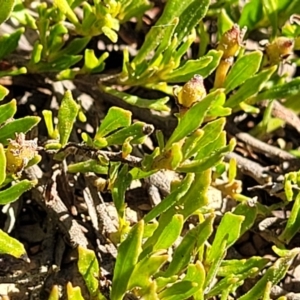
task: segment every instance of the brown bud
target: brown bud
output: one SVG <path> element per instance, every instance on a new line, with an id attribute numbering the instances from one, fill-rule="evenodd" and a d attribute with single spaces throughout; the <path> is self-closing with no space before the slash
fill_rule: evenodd
<path id="1" fill-rule="evenodd" d="M 35 140 L 25 140 L 25 135 L 22 133 L 16 135 L 16 140 L 10 140 L 6 152 L 6 168 L 8 173 L 19 175 L 27 165 L 29 161 L 33 159 L 37 153 L 37 148 L 38 148 L 37 144 Z"/>
<path id="2" fill-rule="evenodd" d="M 290 55 L 293 53 L 294 41 L 291 39 L 284 37 L 278 37 L 271 43 L 266 45 L 265 51 L 267 56 L 268 62 L 271 65 L 275 65 L 279 63 L 285 59 Z"/>
<path id="3" fill-rule="evenodd" d="M 234 24 L 232 28 L 223 34 L 217 47 L 217 50 L 222 50 L 223 52 L 223 59 L 225 59 L 236 55 L 242 44 L 246 29 L 240 29 L 239 25 L 235 24 Z"/>

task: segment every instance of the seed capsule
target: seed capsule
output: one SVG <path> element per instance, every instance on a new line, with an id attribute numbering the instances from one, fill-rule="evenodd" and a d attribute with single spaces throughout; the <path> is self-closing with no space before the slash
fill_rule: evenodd
<path id="1" fill-rule="evenodd" d="M 276 65 L 285 59 L 286 59 L 293 53 L 294 41 L 291 39 L 284 37 L 278 37 L 271 43 L 266 45 L 265 51 L 266 53 L 269 65 Z"/>
<path id="2" fill-rule="evenodd" d="M 16 140 L 10 140 L 6 152 L 6 168 L 7 172 L 11 174 L 15 174 L 19 176 L 23 170 L 27 165 L 29 161 L 33 159 L 37 153 L 37 148 L 38 148 L 37 144 L 35 140 L 25 140 L 25 135 L 22 133 L 16 135 Z"/>

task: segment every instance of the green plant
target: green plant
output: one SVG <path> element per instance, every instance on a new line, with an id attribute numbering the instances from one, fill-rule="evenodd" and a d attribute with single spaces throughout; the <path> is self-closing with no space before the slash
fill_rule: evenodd
<path id="1" fill-rule="evenodd" d="M 72 142 L 71 133 L 77 128 L 77 121 L 84 123 L 87 119 L 83 109 L 70 90 L 64 92 L 56 114 L 47 108 L 42 111 L 48 135 L 47 142 L 38 148 L 35 140 L 26 140 L 24 134 L 39 122 L 39 117 L 31 116 L 13 119 L 18 104 L 13 100 L 0 106 L 0 204 L 10 204 L 38 183 L 33 180 L 21 179 L 25 169 L 39 162 L 38 150 L 42 150 L 63 169 L 63 176 L 77 178 L 78 174 L 105 176 L 105 184 L 95 182 L 99 191 L 109 190 L 117 214 L 118 228 L 108 237 L 117 248 L 117 257 L 108 294 L 111 300 L 120 300 L 129 295 L 142 299 L 233 299 L 271 299 L 271 289 L 283 279 L 299 252 L 299 248 L 290 249 L 290 242 L 298 233 L 300 226 L 299 171 L 284 171 L 284 198 L 278 203 L 268 205 L 248 196 L 237 174 L 239 163 L 234 157 L 224 162 L 224 157 L 235 150 L 236 140 L 227 136 L 226 123 L 234 122 L 234 116 L 261 117 L 249 132 L 254 136 L 263 138 L 290 120 L 273 116 L 273 104 L 279 99 L 285 99 L 284 107 L 300 111 L 297 99 L 300 93 L 299 77 L 292 78 L 280 72 L 280 67 L 299 46 L 299 24 L 287 22 L 290 16 L 298 13 L 299 2 L 252 0 L 243 5 L 236 1 L 183 1 L 175 0 L 166 2 L 159 16 L 146 35 L 143 43 L 132 57 L 128 47 L 123 50 L 123 64 L 114 76 L 100 76 L 93 87 L 102 95 L 114 97 L 129 107 L 169 113 L 172 105 L 170 97 L 176 101 L 176 124 L 169 135 L 157 130 L 154 147 L 138 157 L 136 152 L 156 130 L 150 122 L 134 120 L 132 111 L 111 104 L 93 134 L 81 129 L 81 143 Z M 92 39 L 103 35 L 113 43 L 117 42 L 121 26 L 136 17 L 136 30 L 141 29 L 143 14 L 155 5 L 146 0 L 132 1 L 80 1 L 64 0 L 51 3 L 35 1 L 17 1 L 12 13 L 12 1 L 0 20 L 6 20 L 9 15 L 19 26 L 15 33 L 0 36 L 0 59 L 4 60 L 14 53 L 26 27 L 33 30 L 37 37 L 27 60 L 22 60 L 15 69 L 1 71 L 0 76 L 15 76 L 28 73 L 49 77 L 53 80 L 90 80 L 107 71 L 106 62 L 110 55 L 107 50 L 98 56 L 96 49 L 90 49 Z M 277 237 L 271 236 L 272 249 L 276 257 L 275 261 L 257 255 L 241 259 L 229 259 L 227 253 L 245 234 L 255 230 L 261 221 L 270 217 L 274 209 L 287 209 L 291 206 L 291 213 Z M 154 174 L 168 170 L 178 175 L 164 199 L 133 224 L 128 221 L 126 213 L 126 192 L 135 181 L 146 181 Z M 105 289 L 98 283 L 101 269 L 94 251 L 78 246 L 78 270 L 85 284 L 86 292 L 91 299 L 107 299 Z M 1 251 L 21 258 L 26 251 L 20 242 L 0 231 Z M 220 213 L 213 207 L 209 194 L 210 188 L 222 192 L 222 200 L 227 197 L 235 201 L 233 210 Z M 262 27 L 267 33 L 268 43 L 263 47 L 250 52 L 243 43 L 259 33 Z M 84 299 L 84 289 L 74 286 L 72 281 L 65 286 L 67 299 Z M 132 94 L 133 88 L 163 92 L 165 96 L 148 99 Z M 216 49 L 209 48 L 210 37 L 207 28 L 209 22 L 217 18 Z M 60 295 L 58 286 L 54 285 L 47 299 L 59 299 Z M 46 205 L 54 199 L 50 183 L 46 188 Z M 255 284 L 244 293 L 241 288 L 248 279 L 255 280 Z M 0 85 L 0 100 L 7 96 L 8 91 Z M 199 46 L 193 58 L 190 53 L 195 44 Z M 266 188 L 261 176 L 259 188 Z M 292 57 L 293 62 L 299 65 L 299 59 Z M 263 101 L 267 102 L 265 111 L 261 105 Z"/>

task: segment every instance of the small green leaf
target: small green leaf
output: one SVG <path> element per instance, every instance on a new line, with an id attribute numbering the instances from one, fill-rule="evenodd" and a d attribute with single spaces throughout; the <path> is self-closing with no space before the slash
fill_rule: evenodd
<path id="1" fill-rule="evenodd" d="M 229 108 L 224 106 L 226 98 L 225 93 L 222 98 L 221 96 L 218 101 L 214 102 L 210 108 L 207 114 L 207 118 L 209 119 L 210 118 L 215 119 L 219 117 L 229 116 L 231 114 L 232 110 Z"/>
<path id="2" fill-rule="evenodd" d="M 178 45 L 177 37 L 173 37 L 172 44 L 169 49 L 168 48 L 164 54 L 169 54 L 169 56 L 168 57 L 164 57 L 162 61 L 166 66 L 171 58 L 171 56 L 174 61 L 174 69 L 178 68 L 181 64 L 183 59 L 184 59 L 184 56 L 190 48 L 196 38 L 196 34 L 195 30 L 192 30 L 191 34 L 190 34 L 185 38 L 180 46 L 176 49 L 177 43 Z M 200 58 L 205 58 L 204 54 L 203 56 L 199 55 Z M 168 53 L 170 48 L 170 54 Z"/>
<path id="3" fill-rule="evenodd" d="M 160 293 L 159 294 L 159 299 L 168 300 L 188 299 L 188 298 L 196 292 L 199 288 L 197 283 L 196 282 L 188 281 L 181 281 L 175 283 Z"/>
<path id="4" fill-rule="evenodd" d="M 16 100 L 14 99 L 9 102 L 9 103 L 1 105 L 0 106 L 0 125 L 7 121 L 11 118 L 13 117 L 16 112 L 17 108 L 16 107 Z"/>
<path id="5" fill-rule="evenodd" d="M 91 39 L 91 37 L 83 37 L 79 38 L 75 38 L 70 41 L 67 46 L 60 51 L 59 50 L 59 55 L 75 55 L 81 53 L 85 48 Z"/>
<path id="6" fill-rule="evenodd" d="M 277 17 L 278 11 L 278 2 L 281 0 L 262 0 L 262 5 L 263 3 L 264 10 L 269 20 L 272 27 L 272 37 L 274 38 L 276 35 L 278 27 L 278 15 Z"/>
<path id="7" fill-rule="evenodd" d="M 164 289 L 168 286 L 169 286 L 174 283 L 178 280 L 178 276 L 173 276 L 169 277 L 160 277 L 156 278 L 156 282 L 157 286 L 156 290 L 159 291 L 163 290 Z M 161 298 L 156 298 L 159 299 Z"/>
<path id="8" fill-rule="evenodd" d="M 264 91 L 263 91 L 255 97 L 255 101 L 260 101 L 266 99 L 272 100 L 273 99 L 283 99 L 287 98 L 291 96 L 298 95 L 300 94 L 300 77 L 296 77 L 289 82 L 280 85 L 276 85 Z"/>
<path id="9" fill-rule="evenodd" d="M 99 267 L 97 259 L 94 251 L 79 246 L 78 249 L 78 263 L 77 261 L 79 273 L 82 275 L 88 290 L 91 297 L 92 298 L 101 300 L 100 299 L 100 295 L 98 278 L 99 274 Z"/>
<path id="10" fill-rule="evenodd" d="M 235 180 L 237 173 L 237 162 L 235 158 L 231 158 L 229 161 L 228 172 L 228 182 L 233 182 Z"/>
<path id="11" fill-rule="evenodd" d="M 230 18 L 227 13 L 225 9 L 221 9 L 221 11 L 218 17 L 218 34 L 219 38 L 226 32 L 231 29 L 234 25 L 234 23 Z"/>
<path id="12" fill-rule="evenodd" d="M 6 177 L 6 158 L 4 148 L 2 144 L 0 144 L 0 188 L 1 186 L 4 181 Z"/>
<path id="13" fill-rule="evenodd" d="M 16 133 L 26 133 L 40 121 L 40 117 L 30 116 L 11 121 L 7 123 L 0 128 L 0 141 L 4 146 L 8 144 L 8 139 L 14 139 Z"/>
<path id="14" fill-rule="evenodd" d="M 176 26 L 178 21 L 174 22 L 180 15 L 184 9 L 188 6 L 191 0 L 187 1 L 182 1 L 177 0 L 173 1 L 168 1 L 166 4 L 161 16 L 154 26 L 152 26 L 146 37 L 145 41 L 133 61 L 135 65 L 141 64 L 146 58 L 151 51 L 155 50 L 160 43 L 161 43 L 164 38 L 166 38 L 165 33 L 166 27 L 171 26 Z"/>
<path id="15" fill-rule="evenodd" d="M 293 185 L 291 181 L 289 180 L 285 180 L 284 184 L 284 188 L 285 194 L 287 201 L 292 201 L 294 198 L 294 194 Z"/>
<path id="16" fill-rule="evenodd" d="M 146 256 L 137 263 L 131 275 L 128 285 L 128 289 L 130 290 L 133 288 L 138 287 L 143 289 L 147 289 L 147 287 L 151 284 L 153 275 L 158 272 L 158 271 L 163 264 L 167 261 L 168 257 L 167 251 L 163 251 L 159 250 Z"/>
<path id="17" fill-rule="evenodd" d="M 0 37 L 0 59 L 2 59 L 16 49 L 18 45 L 19 40 L 22 34 L 24 33 L 25 29 L 23 28 L 19 28 L 12 33 L 10 34 L 5 34 Z M 12 2 L 9 0 L 7 1 L 5 0 L 5 2 Z M 0 11 L 2 12 L 2 6 Z"/>
<path id="18" fill-rule="evenodd" d="M 234 293 L 239 286 L 243 285 L 245 277 L 246 278 L 253 277 L 258 274 L 257 273 L 257 269 L 255 267 L 254 270 L 249 270 L 251 271 L 242 274 L 242 276 L 236 275 L 230 275 L 220 280 L 215 284 L 213 286 L 207 295 L 208 299 L 209 298 L 220 295 L 222 300 L 226 300 L 230 298 L 230 294 Z"/>
<path id="19" fill-rule="evenodd" d="M 239 22 L 240 27 L 247 27 L 248 31 L 250 31 L 254 28 L 256 27 L 259 22 L 263 17 L 263 6 L 261 0 L 253 0 L 244 5 Z"/>
<path id="20" fill-rule="evenodd" d="M 144 249 L 140 256 L 140 259 L 142 259 L 150 253 L 157 250 L 167 250 L 176 240 L 179 236 L 181 232 L 183 225 L 183 216 L 179 214 L 174 214 L 170 219 L 170 221 L 164 226 L 159 225 L 153 234 L 143 245 L 143 249 Z"/>
<path id="21" fill-rule="evenodd" d="M 169 97 L 165 97 L 161 98 L 155 100 L 142 98 L 137 96 L 128 94 L 120 91 L 118 91 L 109 87 L 103 87 L 104 91 L 112 95 L 122 99 L 122 100 L 128 104 L 143 108 L 151 109 L 159 111 L 170 111 L 170 108 L 166 105 L 165 104 L 169 101 Z"/>
<path id="22" fill-rule="evenodd" d="M 81 172 L 79 173 L 93 172 L 97 174 L 107 174 L 108 172 L 108 166 L 100 165 L 102 164 L 98 161 L 91 159 L 92 160 L 87 160 L 82 162 L 71 164 L 68 165 L 67 171 L 71 173 L 76 173 Z"/>
<path id="23" fill-rule="evenodd" d="M 20 196 L 25 192 L 29 190 L 37 184 L 37 181 L 35 181 L 23 180 L 13 185 L 12 186 L 0 191 L 0 204 L 3 205 L 13 202 L 19 199 Z"/>
<path id="24" fill-rule="evenodd" d="M 8 89 L 1 85 L 0 86 L 0 100 L 1 102 L 4 98 L 4 97 L 8 95 L 9 91 Z M 14 101 L 16 100 L 13 100 L 10 102 Z M 0 124 L 2 123 L 1 121 Z M 1 105 L 0 107 L 1 109 Z"/>
<path id="25" fill-rule="evenodd" d="M 186 159 L 192 156 L 197 155 L 197 159 L 198 157 L 198 153 L 202 151 L 206 146 L 212 143 L 219 138 L 220 135 L 224 128 L 226 122 L 226 118 L 220 118 L 206 124 L 202 129 L 203 133 L 200 139 L 189 149 L 185 151 L 185 145 L 183 146 L 183 150 L 184 156 Z M 205 151 L 205 156 L 207 155 L 207 151 Z"/>
<path id="26" fill-rule="evenodd" d="M 1 24 L 8 19 L 12 11 L 15 4 L 15 1 L 13 0 L 4 0 L 0 1 L 0 8 L 1 6 L 0 15 L 0 24 Z"/>
<path id="27" fill-rule="evenodd" d="M 145 226 L 143 238 L 149 238 L 151 236 L 158 226 L 158 222 L 156 221 L 155 221 L 152 223 L 145 224 Z"/>
<path id="28" fill-rule="evenodd" d="M 243 222 L 245 218 L 244 216 L 236 215 L 232 213 L 228 212 L 229 213 L 225 213 L 218 228 L 211 248 L 208 255 L 207 259 L 207 263 L 209 263 L 213 262 L 216 258 L 224 255 L 224 253 L 220 253 L 221 244 L 222 244 L 225 238 L 226 238 L 226 248 L 228 248 L 240 237 L 241 227 Z M 227 229 L 230 228 L 230 231 Z"/>
<path id="29" fill-rule="evenodd" d="M 208 56 L 206 57 L 201 57 L 200 59 L 196 60 L 189 60 L 182 66 L 178 68 L 172 72 L 165 75 L 160 78 L 163 80 L 169 82 L 185 82 L 189 80 L 196 74 L 197 74 L 201 73 L 201 69 L 203 69 L 209 65 L 212 61 L 212 57 Z"/>
<path id="30" fill-rule="evenodd" d="M 192 184 L 190 188 L 187 193 L 183 196 L 181 200 L 178 204 L 182 206 L 178 207 L 174 207 L 174 209 L 177 213 L 181 213 L 185 219 L 196 212 L 199 208 L 200 209 L 208 204 L 208 199 L 207 195 L 208 189 L 211 183 L 211 168 L 201 173 L 196 173 Z M 172 213 L 171 209 L 169 213 Z M 197 242 L 201 242 L 201 238 L 200 240 Z M 209 230 L 208 227 L 205 229 Z"/>
<path id="31" fill-rule="evenodd" d="M 272 248 L 273 251 L 277 256 L 282 257 L 289 255 L 290 249 L 280 248 L 276 247 L 278 246 L 273 245 Z"/>
<path id="32" fill-rule="evenodd" d="M 199 224 L 194 228 L 188 231 L 179 245 L 175 250 L 170 263 L 166 271 L 160 276 L 168 277 L 180 274 L 180 272 L 186 268 L 188 264 L 196 253 L 195 252 L 196 244 L 198 249 L 208 238 L 211 235 L 214 216 L 212 215 L 206 219 L 203 223 Z"/>
<path id="33" fill-rule="evenodd" d="M 53 122 L 52 111 L 48 110 L 43 110 L 42 113 L 44 117 L 44 119 L 48 133 L 48 136 L 52 139 L 58 139 L 58 131 L 56 130 L 54 130 Z"/>
<path id="34" fill-rule="evenodd" d="M 173 144 L 170 151 L 171 153 L 171 162 L 170 162 L 172 170 L 174 170 L 178 167 L 181 162 L 183 157 L 181 149 L 182 146 L 180 142 L 176 143 L 173 143 Z M 159 157 L 158 158 L 159 160 Z"/>
<path id="35" fill-rule="evenodd" d="M 185 2 L 190 2 L 188 6 L 183 10 L 179 18 L 179 23 L 176 28 L 175 33 L 177 35 L 178 41 L 179 42 L 183 41 L 182 40 L 186 35 L 187 34 L 191 32 L 193 28 L 197 25 L 206 14 L 207 11 L 209 6 L 210 2 L 209 0 L 202 0 L 201 2 L 197 1 L 182 1 Z"/>
<path id="36" fill-rule="evenodd" d="M 66 15 L 71 22 L 75 25 L 77 25 L 79 22 L 76 15 L 69 5 L 68 1 L 64 0 L 54 0 L 54 4 L 62 13 Z"/>
<path id="37" fill-rule="evenodd" d="M 38 73 L 45 72 L 59 72 L 63 70 L 65 70 L 69 68 L 80 61 L 82 59 L 82 55 L 61 55 L 53 61 L 52 62 L 48 62 L 40 61 L 37 65 L 31 64 L 28 68 L 30 71 Z"/>
<path id="38" fill-rule="evenodd" d="M 172 21 L 172 23 L 165 27 L 164 31 L 164 35 L 155 52 L 151 60 L 148 64 L 149 68 L 156 67 L 159 65 L 156 63 L 161 61 L 162 66 L 164 63 L 165 65 L 164 60 L 171 56 L 166 54 L 170 51 L 176 47 L 176 43 L 174 46 L 173 36 L 174 32 L 179 20 L 175 17 Z M 143 71 L 143 68 L 137 68 L 141 71 Z M 163 52 L 165 57 L 164 59 L 162 56 Z M 140 73 L 136 74 L 139 75 L 139 74 Z M 177 37 L 176 40 L 177 42 Z"/>
<path id="39" fill-rule="evenodd" d="M 45 149 L 48 150 L 60 150 L 62 148 L 60 143 L 56 142 L 49 142 L 51 143 L 47 143 L 45 146 Z M 58 153 L 54 155 L 56 160 L 60 161 L 64 160 L 63 159 L 62 160 L 60 156 L 61 154 L 62 153 Z M 63 154 L 62 156 L 64 156 Z"/>
<path id="40" fill-rule="evenodd" d="M 118 40 L 118 35 L 115 31 L 110 28 L 106 26 L 104 26 L 100 29 L 102 29 L 103 34 L 109 38 L 113 43 L 116 43 Z"/>
<path id="41" fill-rule="evenodd" d="M 218 98 L 223 96 L 223 93 L 219 90 L 214 91 L 216 92 L 211 93 L 199 102 L 197 103 L 189 109 L 179 121 L 179 123 L 173 132 L 173 133 L 169 139 L 166 144 L 166 149 L 169 149 L 173 143 L 179 141 L 191 133 L 198 128 L 199 128 L 208 110 L 212 104 L 218 100 Z"/>
<path id="42" fill-rule="evenodd" d="M 38 64 L 41 60 L 43 48 L 43 45 L 38 42 L 40 41 L 36 41 L 34 45 L 33 49 L 31 53 L 30 64 Z"/>
<path id="43" fill-rule="evenodd" d="M 152 246 L 153 251 L 163 249 L 168 249 L 176 240 L 180 234 L 183 226 L 183 216 L 179 214 L 175 214 L 172 218 L 170 222 L 161 232 L 158 238 Z M 151 245 L 152 244 L 148 243 L 149 239 L 144 245 L 145 249 L 146 248 L 148 244 L 149 244 Z"/>
<path id="44" fill-rule="evenodd" d="M 294 202 L 292 210 L 290 215 L 288 219 L 287 218 L 287 223 L 285 228 L 279 237 L 280 240 L 286 242 L 284 243 L 289 243 L 299 230 L 300 228 L 300 194 L 299 192 Z"/>
<path id="45" fill-rule="evenodd" d="M 62 100 L 62 102 L 60 108 L 58 112 L 58 122 L 57 126 L 59 134 L 60 144 L 61 144 L 63 148 L 67 143 L 69 139 L 71 132 L 79 110 L 79 107 L 77 103 L 73 99 L 71 91 L 66 91 Z"/>
<path id="46" fill-rule="evenodd" d="M 220 149 L 226 146 L 226 133 L 225 131 L 221 131 L 216 137 L 214 136 L 212 136 L 212 141 L 207 143 L 203 143 L 203 145 L 201 148 L 201 141 L 199 141 L 199 144 L 198 151 L 195 155 L 194 160 L 207 160 L 207 156 L 210 155 L 214 155 L 215 150 Z M 207 140 L 205 139 L 204 139 L 203 142 Z"/>
<path id="47" fill-rule="evenodd" d="M 72 282 L 68 282 L 67 287 L 67 300 L 84 300 L 84 299 L 81 292 L 81 288 L 79 286 L 73 287 L 71 283 Z"/>
<path id="48" fill-rule="evenodd" d="M 0 77 L 9 76 L 16 76 L 24 74 L 28 73 L 27 72 L 27 68 L 25 67 L 21 67 L 19 68 L 11 69 L 3 71 L 0 71 Z"/>
<path id="49" fill-rule="evenodd" d="M 37 164 L 41 161 L 42 157 L 38 154 L 35 154 L 33 158 L 29 160 L 28 165 L 27 163 L 26 168 L 30 167 Z"/>
<path id="50" fill-rule="evenodd" d="M 230 71 L 227 76 L 224 83 L 225 92 L 228 93 L 245 82 L 245 81 L 251 77 L 259 70 L 261 62 L 263 55 L 261 51 L 254 51 L 239 58 Z"/>
<path id="51" fill-rule="evenodd" d="M 120 128 L 129 126 L 131 123 L 131 112 L 117 107 L 111 107 L 108 112 L 97 131 L 97 132 L 94 139 L 97 140 L 108 135 L 110 133 Z"/>
<path id="52" fill-rule="evenodd" d="M 55 24 L 51 27 L 47 41 L 47 48 L 49 52 L 49 61 L 53 61 L 52 57 L 52 53 L 57 53 L 63 47 L 64 43 L 64 34 L 65 36 L 68 32 L 68 30 L 62 23 L 59 23 Z"/>
<path id="53" fill-rule="evenodd" d="M 160 216 L 159 221 L 159 225 L 153 235 L 148 239 L 144 245 L 143 255 L 146 255 L 152 251 L 152 247 L 157 241 L 160 237 L 161 234 L 170 223 L 174 216 L 175 215 L 181 214 L 185 220 L 187 218 L 192 214 L 201 207 L 207 204 L 208 200 L 207 195 L 207 190 L 210 184 L 211 180 L 211 172 L 212 171 L 208 170 L 204 172 L 193 176 L 195 174 L 191 174 L 192 178 L 194 178 L 190 187 L 188 187 L 188 191 L 178 197 L 178 201 L 176 202 L 170 207 Z M 149 248 L 145 248 L 147 246 Z"/>
<path id="54" fill-rule="evenodd" d="M 262 278 L 256 283 L 252 289 L 251 289 L 245 294 L 238 299 L 241 300 L 246 300 L 261 299 L 264 293 L 266 285 L 267 285 L 270 281 L 272 285 L 276 285 L 285 275 L 292 263 L 295 256 L 299 254 L 300 250 L 299 248 L 295 248 L 291 250 L 290 250 L 288 254 L 284 257 L 279 258 L 264 274 Z"/>
<path id="55" fill-rule="evenodd" d="M 60 297 L 59 296 L 60 292 L 59 291 L 58 285 L 54 285 L 51 289 L 51 291 L 49 295 L 48 300 L 59 300 Z"/>
<path id="56" fill-rule="evenodd" d="M 24 247 L 22 243 L 21 243 L 17 240 L 11 237 L 6 233 L 1 230 L 0 231 L 0 253 L 3 254 L 8 254 L 13 256 L 17 258 L 21 258 L 27 260 L 28 260 L 26 252 Z"/>
<path id="57" fill-rule="evenodd" d="M 204 285 L 206 289 L 206 293 L 210 291 L 212 287 L 214 278 L 218 275 L 217 274 L 218 270 L 226 254 L 226 250 L 227 240 L 228 236 L 225 236 L 219 245 L 218 254 L 219 255 L 215 256 L 213 260 L 209 262 L 205 261 L 204 263 L 206 270 L 208 270 L 206 273 L 206 279 Z"/>
<path id="58" fill-rule="evenodd" d="M 234 140 L 231 140 L 231 143 L 228 145 L 219 149 L 217 149 L 213 152 L 207 155 L 207 157 L 203 159 L 198 160 L 194 160 L 190 162 L 186 162 L 180 165 L 177 169 L 178 172 L 192 172 L 199 173 L 204 171 L 220 163 L 225 154 L 229 153 L 230 152 L 234 150 L 235 144 Z"/>
<path id="59" fill-rule="evenodd" d="M 237 275 L 242 274 L 253 268 L 257 268 L 261 270 L 268 264 L 270 260 L 269 259 L 256 256 L 253 256 L 248 259 L 242 259 L 238 260 L 236 259 L 228 260 L 224 260 L 221 265 L 218 271 L 218 276 L 224 277 L 232 275 Z"/>
<path id="60" fill-rule="evenodd" d="M 195 150 L 196 146 L 200 145 L 199 144 L 200 139 L 203 137 L 204 131 L 200 129 L 196 130 L 196 131 L 186 138 L 182 147 L 182 152 L 183 156 L 182 161 L 183 161 L 193 156 L 193 154 L 198 150 Z"/>
<path id="61" fill-rule="evenodd" d="M 125 206 L 125 193 L 132 180 L 131 175 L 128 171 L 128 165 L 123 165 L 118 175 L 111 188 L 112 197 L 117 211 L 120 218 L 124 218 Z"/>
<path id="62" fill-rule="evenodd" d="M 98 65 L 98 60 L 96 56 L 95 55 L 94 50 L 90 49 L 86 49 L 85 51 L 84 58 L 84 68 L 87 70 L 91 70 L 97 67 Z"/>
<path id="63" fill-rule="evenodd" d="M 225 106 L 228 107 L 234 108 L 235 107 L 239 104 L 257 93 L 263 88 L 264 84 L 268 81 L 272 74 L 276 71 L 277 67 L 278 66 L 274 66 L 272 67 L 267 69 L 260 72 L 254 76 L 246 80 L 246 82 L 232 95 L 229 98 L 226 102 Z"/>
<path id="64" fill-rule="evenodd" d="M 198 260 L 197 260 L 195 264 L 189 264 L 187 269 L 187 273 L 183 280 L 186 281 L 191 281 L 195 283 L 197 283 L 197 288 L 194 295 L 193 295 L 195 300 L 199 300 L 204 298 L 199 298 L 203 295 L 204 295 L 203 287 L 204 287 L 206 271 L 202 263 Z"/>
<path id="65" fill-rule="evenodd" d="M 207 67 L 201 69 L 196 73 L 202 76 L 204 78 L 208 77 L 217 67 L 219 64 L 222 57 L 223 53 L 222 51 L 211 50 L 205 55 L 212 58 L 212 60 L 208 65 Z"/>
<path id="66" fill-rule="evenodd" d="M 137 223 L 137 224 L 133 226 L 127 237 L 120 245 L 118 249 L 118 253 L 116 261 L 112 283 L 111 294 L 110 293 L 111 299 L 118 300 L 122 300 L 125 293 L 126 293 L 129 280 L 132 273 L 138 261 L 138 257 L 141 251 L 142 239 L 143 238 L 144 224 L 143 219 Z"/>
<path id="67" fill-rule="evenodd" d="M 244 216 L 245 218 L 242 224 L 240 234 L 242 235 L 252 227 L 256 219 L 257 213 L 257 207 L 255 204 L 248 202 L 249 203 L 245 202 L 241 203 L 235 208 L 233 212 L 234 214 Z"/>
<path id="68" fill-rule="evenodd" d="M 153 6 L 154 4 L 147 0 L 130 1 L 130 2 L 129 6 L 124 5 L 128 3 L 127 0 L 121 0 L 120 2 L 122 6 L 121 10 L 122 10 L 122 13 L 120 13 L 119 18 L 122 22 L 123 23 L 130 20 L 130 19 L 134 17 L 138 20 L 140 20 L 146 11 L 150 10 Z"/>
<path id="69" fill-rule="evenodd" d="M 180 185 L 173 191 L 161 202 L 150 211 L 144 218 L 145 223 L 149 222 L 164 212 L 179 201 L 182 197 L 188 190 L 193 181 L 194 177 L 193 174 L 187 174 L 183 180 L 182 180 Z"/>
<path id="70" fill-rule="evenodd" d="M 153 128 L 149 125 L 142 122 L 137 122 L 116 132 L 110 135 L 106 138 L 107 146 L 114 145 L 122 145 L 128 137 L 132 138 L 130 141 L 131 144 L 138 144 L 142 143 L 145 138 L 150 134 Z"/>

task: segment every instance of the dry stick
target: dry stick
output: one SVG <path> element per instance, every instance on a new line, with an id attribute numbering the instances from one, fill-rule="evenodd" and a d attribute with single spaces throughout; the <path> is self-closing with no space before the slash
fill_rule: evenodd
<path id="1" fill-rule="evenodd" d="M 234 136 L 239 140 L 252 147 L 256 151 L 274 159 L 280 162 L 288 162 L 290 166 L 290 168 L 299 168 L 300 166 L 300 160 L 293 155 L 285 151 L 274 146 L 268 144 L 259 140 L 247 133 L 242 132 L 240 131 L 234 126 L 228 123 L 226 125 L 226 129 L 230 134 Z"/>
<path id="2" fill-rule="evenodd" d="M 270 176 L 268 171 L 267 168 L 262 167 L 261 165 L 248 159 L 241 156 L 233 152 L 234 153 L 230 153 L 225 156 L 225 160 L 228 161 L 232 158 L 236 159 L 238 168 L 240 169 L 242 173 L 251 177 L 256 180 L 259 184 L 263 185 L 271 181 L 272 181 L 272 176 Z"/>
<path id="3" fill-rule="evenodd" d="M 293 127 L 300 133 L 300 120 L 297 114 L 287 108 L 278 101 L 274 100 L 276 101 L 273 101 L 272 114 L 273 117 L 276 117 L 284 121 L 288 124 Z M 269 106 L 269 101 L 267 100 L 265 101 L 260 102 L 257 104 L 261 107 L 267 107 L 268 104 Z"/>
<path id="4" fill-rule="evenodd" d="M 120 162 L 124 164 L 128 164 L 128 166 L 141 168 L 142 158 L 137 157 L 132 155 L 129 155 L 124 158 L 121 151 L 117 152 L 97 150 L 83 144 L 69 143 L 63 148 L 58 152 L 64 152 L 68 155 L 70 154 L 74 155 L 78 155 L 89 158 L 93 159 L 98 160 L 100 155 L 108 161 Z M 153 174 L 143 180 L 147 184 L 147 188 L 151 186 L 157 188 L 162 194 L 164 197 L 170 193 L 170 187 L 172 179 L 168 178 L 169 177 L 167 173 L 163 171 L 159 171 Z"/>
<path id="5" fill-rule="evenodd" d="M 70 214 L 69 211 L 61 199 L 59 193 L 57 189 L 57 180 L 59 180 L 59 175 L 61 174 L 61 170 L 55 170 L 52 175 L 51 179 L 46 188 L 46 206 L 51 209 L 55 212 L 58 218 L 58 222 L 63 228 L 72 246 L 80 245 L 87 249 L 88 241 L 83 233 L 83 229 L 77 222 Z M 48 189 L 49 195 L 47 192 Z"/>
<path id="6" fill-rule="evenodd" d="M 102 275 L 109 274 L 113 274 L 114 262 L 117 255 L 117 250 L 115 245 L 111 241 L 106 238 L 110 233 L 118 231 L 116 230 L 118 229 L 114 227 L 110 218 L 109 212 L 107 211 L 106 206 L 100 194 L 97 190 L 93 183 L 94 176 L 84 176 L 86 186 L 83 191 L 83 196 L 88 208 L 89 215 L 94 229 L 94 233 L 97 238 L 97 252 L 100 257 L 101 263 L 101 271 Z"/>
<path id="7" fill-rule="evenodd" d="M 108 151 L 100 150 L 96 150 L 93 148 L 83 144 L 72 143 L 68 143 L 63 149 L 59 150 L 59 152 L 57 153 L 64 152 L 68 155 L 72 154 L 73 155 L 78 155 L 88 157 L 88 158 L 98 160 L 100 155 L 100 157 L 104 157 L 107 161 L 120 162 L 126 164 L 127 164 L 131 167 L 141 167 L 141 163 L 142 159 L 138 157 L 130 155 L 129 155 L 124 158 L 121 151 L 117 152 Z"/>
<path id="8" fill-rule="evenodd" d="M 100 192 L 98 192 L 96 187 L 93 182 L 97 179 L 97 176 L 91 175 L 86 175 L 84 176 L 86 187 L 89 191 L 90 196 L 93 202 L 93 204 L 95 211 L 97 219 L 98 227 L 100 228 L 97 230 L 105 235 L 100 237 L 102 238 L 101 242 L 104 242 L 103 241 L 107 243 L 107 237 L 112 233 L 117 231 L 117 228 L 111 219 L 105 203 Z"/>
<path id="9" fill-rule="evenodd" d="M 57 223 L 62 233 L 67 236 L 70 243 L 72 246 L 80 245 L 86 248 L 88 244 L 88 241 L 83 233 L 83 229 L 73 217 L 72 217 L 67 208 L 57 193 L 55 179 L 59 173 L 52 174 L 51 183 L 48 183 L 48 191 L 51 194 L 45 195 L 45 188 L 47 191 L 47 186 L 42 184 L 35 187 L 32 191 L 34 199 L 42 206 L 45 207 L 46 205 L 46 211 L 50 213 L 51 217 L 55 220 L 57 220 Z M 25 170 L 26 175 L 30 180 L 38 179 L 36 175 L 38 172 L 39 167 L 35 165 L 30 167 Z"/>

